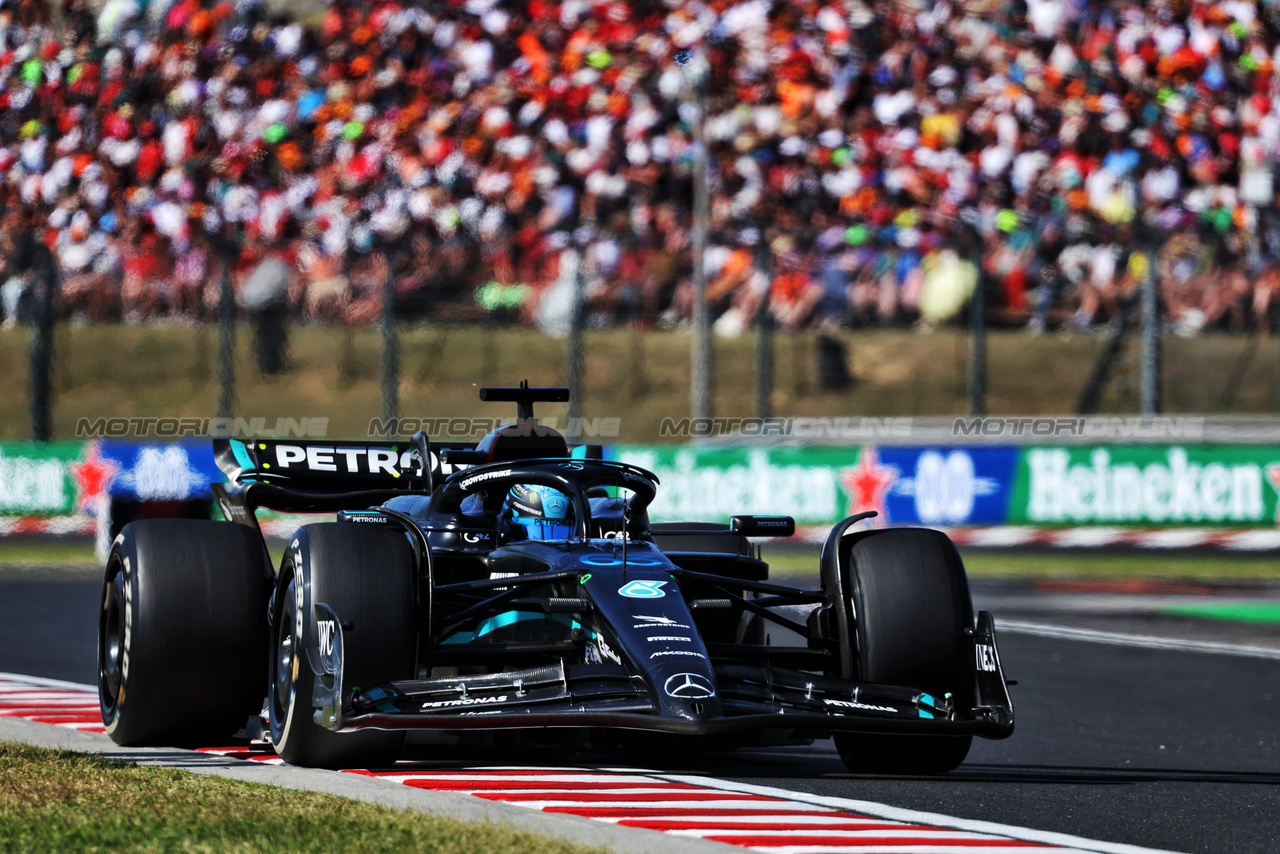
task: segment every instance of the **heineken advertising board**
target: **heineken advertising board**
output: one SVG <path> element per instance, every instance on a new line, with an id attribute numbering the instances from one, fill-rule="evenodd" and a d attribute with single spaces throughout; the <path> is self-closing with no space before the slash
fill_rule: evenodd
<path id="1" fill-rule="evenodd" d="M 1125 525 L 1129 526 L 1216 525 L 1235 527 L 1273 527 L 1278 524 L 1277 499 L 1280 489 L 1280 446 L 1143 445 L 1055 447 L 885 447 L 695 448 L 654 446 L 618 446 L 612 450 L 615 458 L 653 470 L 663 482 L 649 513 L 653 521 L 726 521 L 734 513 L 789 514 L 801 525 L 829 525 L 856 512 L 875 509 L 882 523 L 936 526 L 983 525 Z"/>
<path id="2" fill-rule="evenodd" d="M 76 512 L 78 492 L 75 476 L 79 470 L 72 467 L 83 462 L 84 443 L 77 442 L 43 443 L 5 442 L 0 444 L 0 515 L 68 515 Z"/>
<path id="3" fill-rule="evenodd" d="M 793 515 L 799 525 L 830 525 L 853 513 L 875 509 L 881 521 L 897 524 L 952 525 L 966 524 L 999 525 L 1007 518 L 1011 484 L 1018 465 L 1016 447 L 955 448 L 853 447 L 727 448 L 699 449 L 656 446 L 617 446 L 616 458 L 654 471 L 662 481 L 657 497 L 648 510 L 653 521 L 726 521 L 732 515 L 742 513 Z"/>
<path id="4" fill-rule="evenodd" d="M 216 466 L 209 442 L 166 443 L 138 443 L 119 441 L 41 443 L 0 441 L 0 516 L 56 516 L 92 513 L 103 498 L 123 498 L 145 501 L 176 500 L 210 497 L 208 483 L 225 479 Z"/>
<path id="5" fill-rule="evenodd" d="M 1022 450 L 1008 520 L 1012 524 L 1098 524 L 1143 526 L 1171 524 L 1249 526 L 1275 526 L 1277 522 L 1277 497 L 1280 486 L 1280 448 L 1269 446 L 1121 446 L 1081 447 L 1029 447 Z"/>

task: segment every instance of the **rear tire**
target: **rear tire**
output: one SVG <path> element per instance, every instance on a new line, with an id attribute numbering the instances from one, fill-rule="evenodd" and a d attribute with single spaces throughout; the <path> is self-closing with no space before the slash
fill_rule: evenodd
<path id="1" fill-rule="evenodd" d="M 941 532 L 924 529 L 887 529 L 850 536 L 841 560 L 845 591 L 855 605 L 850 624 L 854 626 L 859 680 L 918 688 L 941 698 L 949 693 L 959 709 L 971 708 L 974 694 L 971 644 L 963 633 L 973 625 L 972 606 L 962 562 L 952 542 Z M 971 746 L 972 736 L 933 736 L 844 733 L 835 735 L 836 747 L 849 770 L 860 773 L 940 774 L 954 769 L 964 761 Z"/>
<path id="2" fill-rule="evenodd" d="M 166 519 L 138 521 L 126 526 L 113 544 L 105 574 L 99 626 L 98 679 L 100 706 L 107 733 L 118 745 L 167 744 L 194 745 L 231 736 L 263 707 L 262 679 L 267 648 L 267 568 L 261 539 L 249 527 L 225 522 Z"/>
<path id="3" fill-rule="evenodd" d="M 325 523 L 305 526 L 298 531 L 286 553 L 272 605 L 272 645 L 268 699 L 268 720 L 271 739 L 278 753 L 291 764 L 315 767 L 338 768 L 392 763 L 404 747 L 405 733 L 373 730 L 339 734 L 314 723 L 312 698 L 315 679 L 304 650 L 317 631 L 313 605 L 327 603 L 342 622 L 353 627 L 343 632 L 344 652 L 343 688 L 368 687 L 388 681 L 410 679 L 415 675 L 416 636 L 413 551 L 401 532 L 350 523 Z"/>

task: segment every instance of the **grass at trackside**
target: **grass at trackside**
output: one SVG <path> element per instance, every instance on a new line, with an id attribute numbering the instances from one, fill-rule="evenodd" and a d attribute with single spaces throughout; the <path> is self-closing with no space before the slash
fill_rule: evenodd
<path id="1" fill-rule="evenodd" d="M 1280 625 L 1280 603 L 1237 603 L 1225 604 L 1205 603 L 1201 604 L 1172 606 L 1161 609 L 1163 613 L 1179 616 L 1186 616 L 1258 624 Z"/>
<path id="2" fill-rule="evenodd" d="M 1280 563 L 1273 554 L 1242 555 L 1218 553 L 1182 553 L 1058 551 L 1033 551 L 1015 552 L 973 551 L 961 549 L 967 572 L 971 577 L 981 579 L 1019 578 L 1028 579 L 1105 579 L 1226 581 L 1249 580 L 1280 580 Z"/>
<path id="3" fill-rule="evenodd" d="M 43 539 L 33 541 L 20 537 L 0 537 L 0 566 L 21 567 L 82 567 L 95 566 L 100 563 L 95 553 L 93 543 L 80 538 L 69 538 L 65 540 Z"/>
<path id="4" fill-rule="evenodd" d="M 389 809 L 343 798 L 198 775 L 166 768 L 141 768 L 93 756 L 0 742 L 0 838 L 5 852 L 94 851 L 149 852 L 285 852 L 316 851 L 401 852 L 429 851 L 438 854 L 582 854 L 590 849 L 490 825 L 471 824 Z"/>
<path id="5" fill-rule="evenodd" d="M 972 579 L 1043 579 L 1225 581 L 1255 581 L 1280 580 L 1280 561 L 1268 554 L 1244 555 L 1213 553 L 1178 553 L 1059 551 L 1026 551 L 1012 552 L 961 550 L 967 573 Z M 817 583 L 819 549 L 776 548 L 772 550 L 765 546 L 764 559 L 770 563 L 771 574 L 780 580 L 793 579 L 798 582 Z"/>
<path id="6" fill-rule="evenodd" d="M 61 325 L 55 335 L 54 436 L 72 437 L 78 419 L 117 416 L 210 416 L 217 406 L 216 329 L 171 324 L 87 326 Z M 816 385 L 816 334 L 780 332 L 775 340 L 773 416 L 860 416 L 961 415 L 967 412 L 968 339 L 964 330 L 947 328 L 925 334 L 902 329 L 840 332 L 856 383 L 848 390 L 824 391 Z M 401 330 L 399 411 L 402 417 L 511 417 L 512 407 L 481 404 L 476 393 L 480 385 L 511 385 L 526 378 L 536 386 L 563 382 L 565 341 L 532 330 L 418 325 Z M 371 417 L 381 416 L 379 332 L 375 328 L 293 327 L 290 334 L 290 369 L 277 379 L 263 379 L 252 366 L 251 330 L 244 324 L 238 330 L 235 414 L 245 417 L 329 418 L 329 437 L 366 437 Z M 662 419 L 689 415 L 690 334 L 678 331 L 639 333 L 614 328 L 585 334 L 582 415 L 621 418 L 619 442 L 656 441 Z M 1274 413 L 1278 340 L 1266 339 L 1251 351 L 1246 337 L 1211 335 L 1163 340 L 1163 406 L 1166 413 Z M 1029 335 L 997 329 L 989 335 L 986 411 L 1004 415 L 1061 414 L 1071 411 L 1106 340 L 1103 335 Z M 755 416 L 753 334 L 734 339 L 715 338 L 714 412 L 723 417 Z M 27 329 L 0 330 L 0 363 L 13 368 L 0 374 L 0 438 L 29 438 Z M 1116 365 L 1099 407 L 1102 413 L 1139 412 L 1136 340 Z M 562 405 L 545 405 L 538 412 L 565 424 Z"/>

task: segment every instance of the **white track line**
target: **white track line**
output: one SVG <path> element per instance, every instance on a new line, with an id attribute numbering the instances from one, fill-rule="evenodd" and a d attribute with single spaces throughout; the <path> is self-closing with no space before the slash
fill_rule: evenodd
<path id="1" fill-rule="evenodd" d="M 1170 851 L 1083 838 L 1067 834 L 1002 824 L 994 822 L 966 819 L 940 814 L 900 808 L 875 802 L 824 796 L 770 787 L 697 776 L 664 774 L 658 776 L 665 779 L 729 791 L 748 793 L 823 806 L 905 822 L 1010 837 L 1023 841 L 1059 846 L 1092 854 L 1176 854 Z"/>
<path id="2" fill-rule="evenodd" d="M 1120 633 L 1010 620 L 1001 620 L 998 624 L 998 631 L 1011 633 L 1130 647 L 1231 655 L 1280 661 L 1280 649 L 1255 646 Z"/>
<path id="3" fill-rule="evenodd" d="M 23 686 L 35 685 L 43 687 L 67 690 L 87 691 L 97 694 L 97 686 L 85 684 L 5 672 L 0 672 L 0 680 L 11 681 Z"/>

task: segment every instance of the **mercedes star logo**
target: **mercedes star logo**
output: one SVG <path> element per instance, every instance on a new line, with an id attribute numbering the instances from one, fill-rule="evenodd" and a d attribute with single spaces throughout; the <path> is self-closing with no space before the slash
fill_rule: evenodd
<path id="1" fill-rule="evenodd" d="M 707 698 L 714 695 L 715 690 L 710 680 L 700 674 L 686 673 L 680 673 L 670 677 L 665 684 L 664 689 L 668 696 L 689 699 Z"/>

